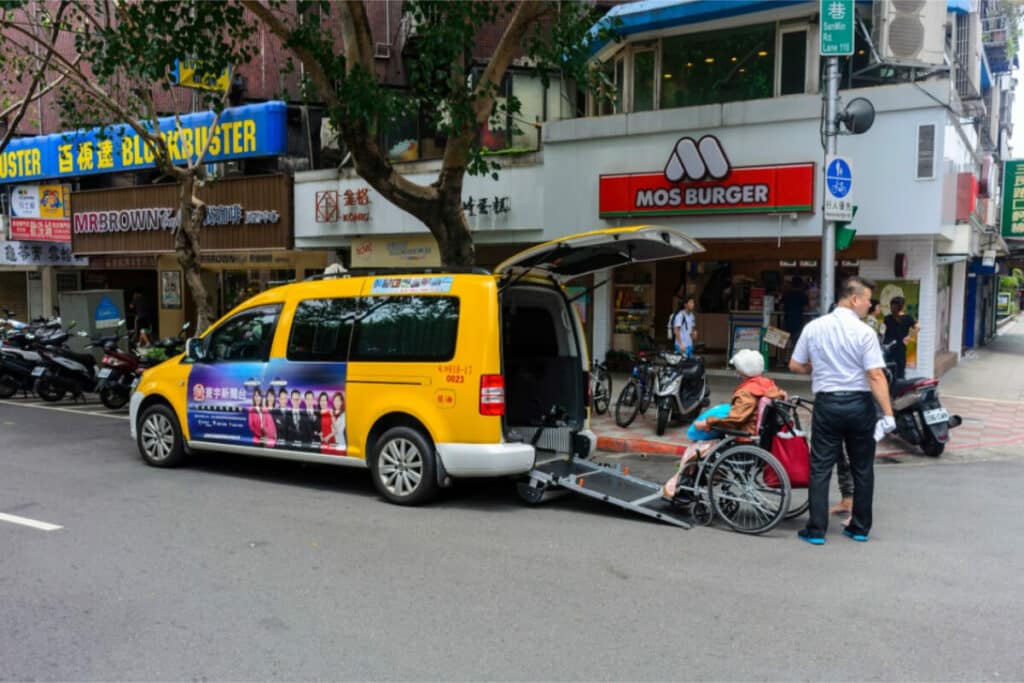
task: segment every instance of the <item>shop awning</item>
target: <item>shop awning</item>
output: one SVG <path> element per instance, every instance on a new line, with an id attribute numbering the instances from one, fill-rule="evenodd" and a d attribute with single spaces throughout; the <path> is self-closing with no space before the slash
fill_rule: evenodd
<path id="1" fill-rule="evenodd" d="M 662 29 L 671 28 L 803 4 L 811 11 L 817 11 L 819 3 L 802 0 L 639 0 L 641 1 L 615 5 L 591 30 L 592 35 L 601 28 L 611 26 L 618 19 L 617 31 L 623 37 Z M 948 11 L 958 13 L 969 13 L 972 0 L 947 0 Z M 598 41 L 592 46 L 591 55 L 597 55 L 608 46 L 608 41 Z M 858 3 L 870 4 L 872 0 L 857 0 Z"/>

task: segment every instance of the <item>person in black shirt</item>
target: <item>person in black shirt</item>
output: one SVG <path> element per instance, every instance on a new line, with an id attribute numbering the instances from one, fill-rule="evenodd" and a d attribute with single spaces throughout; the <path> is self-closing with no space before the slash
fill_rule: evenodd
<path id="1" fill-rule="evenodd" d="M 804 314 L 809 304 L 809 299 L 801 277 L 798 275 L 793 277 L 790 288 L 782 296 L 783 322 L 786 331 L 790 333 L 790 337 L 794 346 L 804 326 Z"/>
<path id="2" fill-rule="evenodd" d="M 883 345 L 895 342 L 891 354 L 896 366 L 895 379 L 905 379 L 906 355 L 906 345 L 910 342 L 912 332 L 916 333 L 921 327 L 912 316 L 904 314 L 905 301 L 904 297 L 895 297 L 890 300 L 890 314 L 884 318 L 885 330 L 883 341 Z"/>

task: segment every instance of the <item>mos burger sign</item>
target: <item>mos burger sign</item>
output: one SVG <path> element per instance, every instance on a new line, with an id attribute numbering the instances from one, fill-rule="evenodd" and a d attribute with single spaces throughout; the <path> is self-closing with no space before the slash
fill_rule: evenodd
<path id="1" fill-rule="evenodd" d="M 708 134 L 698 141 L 684 136 L 674 146 L 662 171 L 649 173 L 601 175 L 599 190 L 599 216 L 603 218 L 742 213 L 801 212 L 814 211 L 814 166 L 813 162 L 767 166 L 753 166 L 733 168 L 719 140 Z"/>

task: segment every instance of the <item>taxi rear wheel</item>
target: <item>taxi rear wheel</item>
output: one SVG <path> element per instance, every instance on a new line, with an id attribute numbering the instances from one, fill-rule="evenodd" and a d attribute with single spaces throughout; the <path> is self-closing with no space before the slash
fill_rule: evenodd
<path id="1" fill-rule="evenodd" d="M 379 493 L 392 503 L 404 505 L 416 505 L 424 503 L 436 496 L 438 489 L 436 477 L 436 457 L 433 445 L 417 430 L 403 425 L 386 430 L 376 442 L 370 464 L 373 482 Z"/>
<path id="2" fill-rule="evenodd" d="M 140 417 L 138 424 L 138 447 L 143 460 L 151 466 L 167 468 L 181 465 L 185 458 L 185 451 L 181 431 L 175 414 L 169 406 L 157 404 L 147 408 Z"/>

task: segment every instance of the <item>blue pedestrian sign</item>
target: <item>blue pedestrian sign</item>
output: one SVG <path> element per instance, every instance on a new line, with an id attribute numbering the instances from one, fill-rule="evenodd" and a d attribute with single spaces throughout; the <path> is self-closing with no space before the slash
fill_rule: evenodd
<path id="1" fill-rule="evenodd" d="M 829 155 L 826 160 L 825 176 L 825 193 L 824 204 L 825 220 L 848 222 L 853 220 L 852 171 L 848 160 L 842 157 Z"/>

